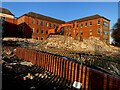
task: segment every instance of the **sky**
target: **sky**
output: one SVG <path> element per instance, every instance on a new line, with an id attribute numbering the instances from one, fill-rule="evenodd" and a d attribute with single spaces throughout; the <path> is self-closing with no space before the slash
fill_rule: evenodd
<path id="1" fill-rule="evenodd" d="M 62 20 L 67 21 L 68 21 L 81 18 L 88 16 L 89 16 L 93 15 L 98 14 L 107 18 L 111 20 L 110 23 L 110 27 L 111 29 L 113 25 L 117 22 L 118 16 L 118 2 L 2 2 L 2 7 L 3 7 L 9 10 L 17 17 L 18 17 L 24 14 L 32 11 L 33 12 L 34 12 L 48 16 Z"/>

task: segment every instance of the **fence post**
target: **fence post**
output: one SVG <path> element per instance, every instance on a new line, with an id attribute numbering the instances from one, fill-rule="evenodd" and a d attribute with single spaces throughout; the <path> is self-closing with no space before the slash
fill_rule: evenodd
<path id="1" fill-rule="evenodd" d="M 66 77 L 64 78 L 68 79 L 68 73 L 69 69 L 68 71 L 69 67 L 69 63 L 67 59 L 66 61 Z"/>
<path id="2" fill-rule="evenodd" d="M 72 67 L 71 71 L 72 69 L 71 77 L 71 81 L 74 82 L 74 77 L 75 71 L 74 67 L 75 65 L 72 61 Z"/>
<path id="3" fill-rule="evenodd" d="M 72 62 L 69 61 L 69 66 L 68 77 L 68 81 L 72 82 L 71 81 L 71 76 L 72 68 L 71 70 L 72 66 Z"/>
<path id="4" fill-rule="evenodd" d="M 60 68 L 60 76 L 63 77 L 63 58 L 61 58 L 61 62 L 59 63 L 61 63 Z"/>
<path id="5" fill-rule="evenodd" d="M 75 81 L 78 81 L 78 75 L 79 73 L 78 68 L 79 66 L 76 62 L 75 67 Z"/>

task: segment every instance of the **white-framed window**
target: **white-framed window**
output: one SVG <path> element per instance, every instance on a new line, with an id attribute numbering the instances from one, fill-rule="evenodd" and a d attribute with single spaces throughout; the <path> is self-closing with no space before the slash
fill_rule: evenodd
<path id="1" fill-rule="evenodd" d="M 101 30 L 100 32 L 100 28 L 98 28 L 97 33 L 100 34 Z"/>
<path id="2" fill-rule="evenodd" d="M 32 24 L 34 24 L 34 19 L 32 19 Z"/>
<path id="3" fill-rule="evenodd" d="M 80 25 L 81 29 L 83 26 L 82 22 Z"/>
<path id="4" fill-rule="evenodd" d="M 42 21 L 41 24 L 41 26 L 44 26 L 44 21 Z"/>
<path id="5" fill-rule="evenodd" d="M 108 26 L 108 22 L 104 21 L 103 24 L 103 25 L 107 27 Z"/>
<path id="6" fill-rule="evenodd" d="M 50 23 L 50 27 L 52 27 L 52 23 Z"/>
<path id="7" fill-rule="evenodd" d="M 108 31 L 105 30 L 104 33 L 104 35 L 108 35 Z"/>
<path id="8" fill-rule="evenodd" d="M 89 30 L 89 34 L 92 35 L 92 30 Z"/>
<path id="9" fill-rule="evenodd" d="M 34 33 L 34 28 L 32 28 L 32 33 Z"/>
<path id="10" fill-rule="evenodd" d="M 46 21 L 46 26 L 49 27 L 48 21 L 47 23 Z"/>
<path id="11" fill-rule="evenodd" d="M 80 34 L 81 35 L 83 35 L 83 31 L 81 29 Z"/>
<path id="12" fill-rule="evenodd" d="M 97 22 L 98 26 L 100 24 L 100 20 L 98 20 Z"/>
<path id="13" fill-rule="evenodd" d="M 92 26 L 92 21 L 90 21 L 90 26 Z"/>

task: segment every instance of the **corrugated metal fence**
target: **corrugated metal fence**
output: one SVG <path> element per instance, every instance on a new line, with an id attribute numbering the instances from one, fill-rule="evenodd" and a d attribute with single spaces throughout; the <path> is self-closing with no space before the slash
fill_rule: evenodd
<path id="1" fill-rule="evenodd" d="M 17 47 L 15 52 L 16 56 L 25 60 L 28 61 L 32 62 L 33 64 L 37 64 L 37 65 L 42 67 L 52 73 L 59 76 L 64 78 L 71 82 L 72 84 L 75 81 L 82 83 L 82 88 L 86 90 L 86 89 L 91 90 L 99 90 L 97 89 L 104 90 L 120 90 L 120 78 L 115 76 L 110 75 L 97 70 L 92 69 L 88 67 L 81 65 L 78 63 L 77 63 L 65 58 L 52 54 L 40 51 L 33 50 L 25 48 L 19 47 Z"/>

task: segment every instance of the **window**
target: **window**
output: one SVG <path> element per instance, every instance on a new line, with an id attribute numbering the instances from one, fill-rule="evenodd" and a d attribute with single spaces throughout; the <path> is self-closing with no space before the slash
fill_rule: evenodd
<path id="1" fill-rule="evenodd" d="M 97 33 L 100 34 L 100 28 L 98 28 Z"/>
<path id="2" fill-rule="evenodd" d="M 52 23 L 50 23 L 50 27 L 52 27 Z"/>
<path id="3" fill-rule="evenodd" d="M 71 33 L 69 33 L 69 36 L 71 36 Z"/>
<path id="4" fill-rule="evenodd" d="M 32 24 L 34 24 L 34 19 L 32 19 Z"/>
<path id="5" fill-rule="evenodd" d="M 92 26 L 92 22 L 90 22 L 90 26 Z"/>
<path id="6" fill-rule="evenodd" d="M 78 24 L 76 26 L 78 29 Z"/>
<path id="7" fill-rule="evenodd" d="M 0 23 L 5 24 L 5 17 L 0 17 Z"/>
<path id="8" fill-rule="evenodd" d="M 104 20 L 103 25 L 107 27 L 108 26 L 108 22 L 105 22 Z"/>
<path id="9" fill-rule="evenodd" d="M 32 33 L 34 33 L 34 28 L 32 28 Z"/>
<path id="10" fill-rule="evenodd" d="M 35 39 L 38 40 L 38 37 Z"/>
<path id="11" fill-rule="evenodd" d="M 104 31 L 104 35 L 108 35 L 108 31 Z"/>
<path id="12" fill-rule="evenodd" d="M 44 22 L 42 20 L 41 25 L 42 26 L 44 26 Z"/>
<path id="13" fill-rule="evenodd" d="M 92 30 L 89 30 L 89 34 L 92 35 Z"/>
<path id="14" fill-rule="evenodd" d="M 37 19 L 37 25 L 41 24 L 40 23 L 39 19 L 38 21 Z"/>
<path id="15" fill-rule="evenodd" d="M 49 25 L 46 21 L 46 25 L 48 28 Z"/>
<path id="16" fill-rule="evenodd" d="M 77 31 L 76 36 L 78 36 L 78 32 Z"/>
<path id="17" fill-rule="evenodd" d="M 48 30 L 46 30 L 46 34 L 48 34 Z"/>
<path id="18" fill-rule="evenodd" d="M 97 24 L 100 24 L 100 20 L 99 21 L 98 19 Z"/>
<path id="19" fill-rule="evenodd" d="M 56 28 L 56 24 L 54 24 L 54 28 Z"/>
<path id="20" fill-rule="evenodd" d="M 41 31 L 42 35 L 44 32 L 42 29 Z"/>
<path id="21" fill-rule="evenodd" d="M 84 24 L 80 24 L 80 27 L 84 26 L 82 25 Z"/>
<path id="22" fill-rule="evenodd" d="M 36 33 L 38 34 L 39 33 L 39 29 L 38 28 Z"/>
<path id="23" fill-rule="evenodd" d="M 44 40 L 43 36 L 41 39 L 42 40 Z"/>
<path id="24" fill-rule="evenodd" d="M 87 25 L 87 21 L 85 24 L 85 28 Z"/>
<path id="25" fill-rule="evenodd" d="M 83 35 L 83 33 L 84 32 L 80 31 L 80 35 Z"/>

